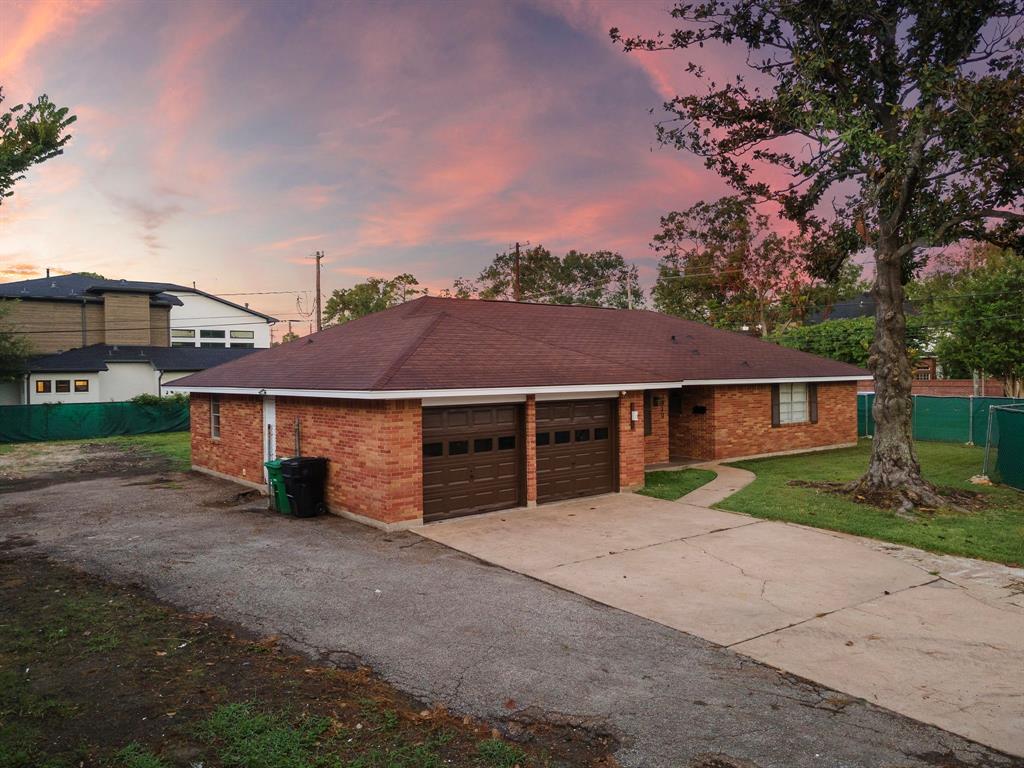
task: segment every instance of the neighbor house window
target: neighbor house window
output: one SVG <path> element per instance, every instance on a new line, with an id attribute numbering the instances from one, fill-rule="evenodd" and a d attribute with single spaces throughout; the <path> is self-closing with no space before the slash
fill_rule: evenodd
<path id="1" fill-rule="evenodd" d="M 55 391 L 58 393 L 68 393 L 71 391 L 70 380 L 56 380 L 55 385 Z"/>
<path id="2" fill-rule="evenodd" d="M 254 348 L 254 343 L 250 342 L 231 342 L 231 348 Z"/>
<path id="3" fill-rule="evenodd" d="M 171 336 L 174 338 L 195 338 L 195 329 L 171 329 Z"/>
<path id="4" fill-rule="evenodd" d="M 793 424 L 817 421 L 817 385 L 805 383 L 772 384 L 772 417 L 773 425 Z"/>
<path id="5" fill-rule="evenodd" d="M 89 392 L 89 380 L 74 380 L 74 392 Z"/>
<path id="6" fill-rule="evenodd" d="M 51 380 L 37 380 L 35 384 L 35 389 L 36 393 L 50 393 L 52 390 L 52 384 Z"/>
<path id="7" fill-rule="evenodd" d="M 230 339 L 254 339 L 254 331 L 250 330 L 231 330 L 230 333 Z"/>
<path id="8" fill-rule="evenodd" d="M 207 330 L 205 329 L 200 331 L 200 337 L 203 338 L 224 339 L 226 335 L 224 330 Z"/>
<path id="9" fill-rule="evenodd" d="M 195 347 L 194 342 L 188 341 L 172 341 L 171 346 L 174 347 Z"/>
<path id="10" fill-rule="evenodd" d="M 201 342 L 199 346 L 203 348 L 225 348 L 226 344 L 223 342 Z"/>
<path id="11" fill-rule="evenodd" d="M 220 397 L 217 395 L 211 395 L 211 437 L 215 438 L 219 438 L 221 434 L 221 428 Z"/>

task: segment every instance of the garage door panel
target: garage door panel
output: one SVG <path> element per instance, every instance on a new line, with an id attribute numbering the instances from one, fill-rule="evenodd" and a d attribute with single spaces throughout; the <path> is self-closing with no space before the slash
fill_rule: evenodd
<path id="1" fill-rule="evenodd" d="M 520 455 L 518 405 L 472 406 L 439 409 L 424 409 L 423 466 L 424 486 L 424 521 L 511 507 L 520 502 L 522 462 Z"/>
<path id="2" fill-rule="evenodd" d="M 537 477 L 538 501 L 549 501 L 614 491 L 614 469 L 612 432 L 614 401 L 608 400 L 591 401 L 562 401 L 539 403 L 537 407 Z"/>

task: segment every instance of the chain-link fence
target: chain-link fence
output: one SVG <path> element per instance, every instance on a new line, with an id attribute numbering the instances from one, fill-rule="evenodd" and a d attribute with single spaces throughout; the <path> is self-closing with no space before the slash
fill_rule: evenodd
<path id="1" fill-rule="evenodd" d="M 1024 405 L 1024 399 L 985 397 L 961 397 L 913 395 L 912 427 L 914 439 L 919 440 L 984 445 L 986 441 L 990 406 Z M 858 398 L 858 434 L 862 437 L 874 436 L 875 427 L 872 409 L 875 393 L 859 393 Z"/>
<path id="2" fill-rule="evenodd" d="M 1024 404 L 991 406 L 988 420 L 983 473 L 989 476 L 993 481 L 1024 490 Z"/>

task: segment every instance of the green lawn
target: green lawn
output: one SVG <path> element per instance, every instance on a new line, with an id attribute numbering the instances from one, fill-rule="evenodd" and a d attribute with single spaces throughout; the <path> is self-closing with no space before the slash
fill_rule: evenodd
<path id="1" fill-rule="evenodd" d="M 646 477 L 646 483 L 644 488 L 637 492 L 641 494 L 665 500 L 675 500 L 709 482 L 716 477 L 716 473 L 712 471 L 699 469 L 682 469 L 647 472 Z"/>
<path id="2" fill-rule="evenodd" d="M 981 472 L 983 449 L 955 444 L 918 442 L 917 449 L 925 476 L 939 486 L 948 486 L 983 493 L 989 503 L 984 511 L 969 513 L 942 512 L 922 515 L 918 520 L 905 520 L 891 512 L 860 504 L 817 489 L 788 486 L 790 480 L 825 481 L 846 481 L 856 479 L 866 467 L 870 452 L 870 441 L 863 439 L 856 448 L 738 462 L 734 465 L 754 472 L 758 477 L 752 484 L 718 504 L 719 508 L 764 518 L 799 523 L 912 546 L 931 551 L 984 559 L 1014 565 L 1024 565 L 1024 493 L 1008 488 L 971 485 L 967 479 Z"/>
<path id="3" fill-rule="evenodd" d="M 144 450 L 153 453 L 164 455 L 173 460 L 177 469 L 186 470 L 191 467 L 191 454 L 190 431 L 162 433 L 114 437 L 87 441 L 88 442 L 102 442 L 109 441 Z"/>

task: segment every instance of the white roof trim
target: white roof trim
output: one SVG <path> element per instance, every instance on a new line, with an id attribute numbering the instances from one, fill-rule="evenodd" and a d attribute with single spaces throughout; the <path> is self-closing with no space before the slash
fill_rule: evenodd
<path id="1" fill-rule="evenodd" d="M 425 399 L 482 396 L 490 397 L 550 393 L 573 393 L 582 391 L 611 392 L 646 389 L 661 389 L 681 386 L 683 381 L 670 382 L 609 384 L 480 388 L 422 390 L 312 390 L 277 388 L 177 386 L 172 383 L 165 388 L 172 391 L 204 393 L 241 394 L 372 400 L 410 399 Z"/>
<path id="2" fill-rule="evenodd" d="M 734 385 L 755 384 L 807 383 L 857 381 L 868 381 L 873 379 L 873 375 L 850 375 L 846 376 L 825 376 L 817 377 L 813 376 L 773 378 L 727 379 L 687 380 L 683 382 L 682 386 Z"/>
<path id="3" fill-rule="evenodd" d="M 840 376 L 836 377 L 816 377 L 702 380 L 582 385 L 538 386 L 420 390 L 334 390 L 244 387 L 213 387 L 178 385 L 172 382 L 164 387 L 166 391 L 181 392 L 282 396 L 318 398 L 372 400 L 416 399 L 429 400 L 444 398 L 496 397 L 530 395 L 567 394 L 586 392 L 601 393 L 655 389 L 664 389 L 688 386 L 847 381 L 870 380 L 872 376 Z"/>

